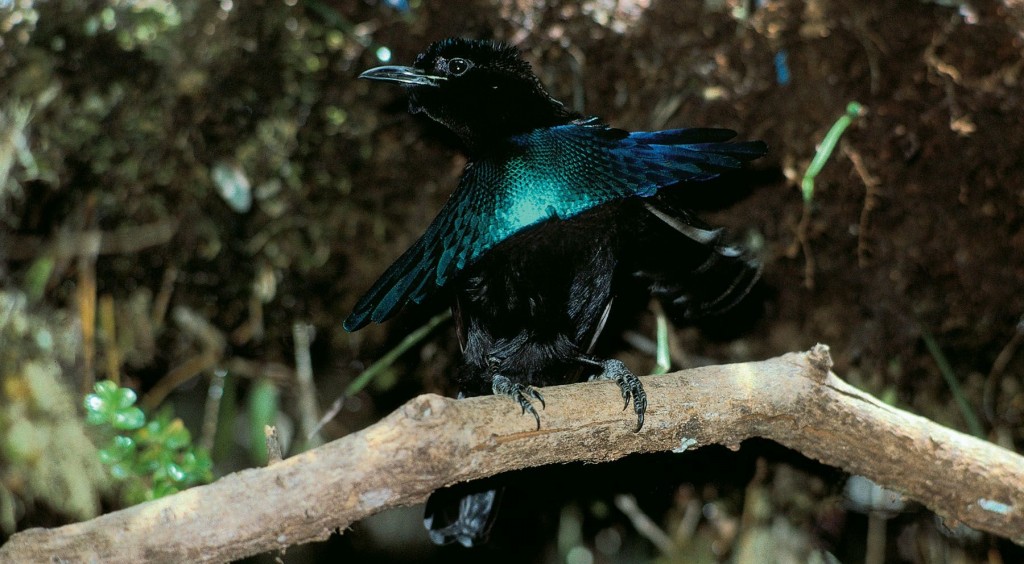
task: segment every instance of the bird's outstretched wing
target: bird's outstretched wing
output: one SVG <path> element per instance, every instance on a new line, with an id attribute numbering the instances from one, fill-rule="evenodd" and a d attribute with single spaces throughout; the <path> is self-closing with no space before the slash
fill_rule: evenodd
<path id="1" fill-rule="evenodd" d="M 500 155 L 470 163 L 454 193 L 420 239 L 397 260 L 359 301 L 343 326 L 353 332 L 371 321 L 380 322 L 392 317 L 406 302 L 418 303 L 501 242 L 523 230 L 552 218 L 566 219 L 609 202 L 630 197 L 646 197 L 671 184 L 712 178 L 723 170 L 739 168 L 743 163 L 763 155 L 767 151 L 763 142 L 727 143 L 736 133 L 723 129 L 686 129 L 628 133 L 592 120 L 533 131 L 510 139 L 507 151 Z"/>

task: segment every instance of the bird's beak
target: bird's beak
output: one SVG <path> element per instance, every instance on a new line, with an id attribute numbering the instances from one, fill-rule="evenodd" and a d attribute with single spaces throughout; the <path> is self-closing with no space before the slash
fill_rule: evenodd
<path id="1" fill-rule="evenodd" d="M 397 83 L 405 85 L 430 86 L 439 86 L 441 82 L 445 80 L 445 77 L 426 74 L 424 71 L 412 67 L 398 66 L 380 66 L 368 70 L 359 75 L 359 78 Z"/>

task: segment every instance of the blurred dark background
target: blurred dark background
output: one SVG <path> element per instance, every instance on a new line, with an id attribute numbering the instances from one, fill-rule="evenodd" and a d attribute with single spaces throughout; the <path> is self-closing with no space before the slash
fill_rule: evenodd
<path id="1" fill-rule="evenodd" d="M 499 39 L 518 45 L 552 93 L 572 107 L 630 131 L 695 126 L 728 127 L 772 147 L 739 188 L 713 183 L 702 215 L 750 247 L 764 263 L 764 283 L 753 304 L 729 316 L 674 330 L 670 342 L 676 367 L 760 359 L 827 342 L 841 377 L 891 403 L 1018 451 L 1024 444 L 1024 167 L 1024 6 L 1019 2 L 767 0 L 405 1 L 392 0 L 144 1 L 0 0 L 0 540 L 30 526 L 54 526 L 118 507 L 78 407 L 96 379 L 113 378 L 136 390 L 147 410 L 168 405 L 212 455 L 216 475 L 258 464 L 265 455 L 251 431 L 275 422 L 290 453 L 359 430 L 422 391 L 442 391 L 460 356 L 450 324 L 442 324 L 345 401 L 311 441 L 307 433 L 362 372 L 445 306 L 434 302 L 352 335 L 340 328 L 357 296 L 421 233 L 452 190 L 465 162 L 451 136 L 407 112 L 402 90 L 355 80 L 361 70 L 384 63 L 408 64 L 427 43 L 450 35 Z M 279 558 L 287 562 L 353 561 L 735 562 L 1013 562 L 1024 555 L 1009 543 L 941 521 L 917 505 L 863 507 L 844 474 L 765 441 L 749 441 L 737 453 L 717 446 L 680 454 L 631 457 L 618 463 L 534 469 L 514 475 L 490 545 L 476 551 L 428 545 L 419 507 L 390 511 L 367 520 L 325 543 L 293 548 Z M 623 321 L 604 345 L 640 374 L 653 368 L 654 313 Z M 852 100 L 864 105 L 816 180 L 816 191 L 806 208 L 798 186 L 822 138 Z"/>

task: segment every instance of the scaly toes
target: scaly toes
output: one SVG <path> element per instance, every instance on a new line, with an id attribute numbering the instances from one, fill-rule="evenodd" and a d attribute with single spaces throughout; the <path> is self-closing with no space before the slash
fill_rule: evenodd
<path id="1" fill-rule="evenodd" d="M 540 428 L 540 418 L 538 413 L 530 401 L 524 396 L 520 395 L 518 399 L 519 404 L 523 409 L 523 415 L 528 411 L 535 419 L 536 423 L 536 429 L 539 430 Z"/>
<path id="2" fill-rule="evenodd" d="M 593 379 L 606 380 L 614 380 L 620 387 L 621 395 L 624 400 L 624 411 L 632 398 L 638 423 L 635 431 L 639 432 L 643 425 L 647 406 L 647 396 L 642 384 L 637 376 L 630 371 L 621 361 L 613 359 L 599 362 L 603 371 Z"/>
<path id="3" fill-rule="evenodd" d="M 633 376 L 635 380 L 635 387 L 630 388 L 633 398 L 634 406 L 634 410 L 637 416 L 637 426 L 634 432 L 639 432 L 643 426 L 644 422 L 645 414 L 647 407 L 647 395 L 642 385 L 637 377 Z"/>
<path id="4" fill-rule="evenodd" d="M 534 387 L 512 382 L 510 379 L 499 374 L 492 377 L 492 392 L 496 395 L 502 395 L 507 396 L 514 400 L 521 407 L 523 415 L 528 412 L 535 418 L 538 431 L 540 428 L 540 419 L 539 414 L 530 400 L 530 398 L 536 399 L 541 403 L 542 407 L 546 407 L 543 397 Z"/>

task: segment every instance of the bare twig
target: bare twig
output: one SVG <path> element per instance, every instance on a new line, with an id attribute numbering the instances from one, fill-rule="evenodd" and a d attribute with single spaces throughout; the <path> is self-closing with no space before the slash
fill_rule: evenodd
<path id="1" fill-rule="evenodd" d="M 664 556 L 671 557 L 676 551 L 675 545 L 669 537 L 639 506 L 634 496 L 627 494 L 620 494 L 615 496 L 614 501 L 615 506 L 629 518 L 636 531 L 655 545 Z"/>
<path id="2" fill-rule="evenodd" d="M 999 419 L 996 413 L 995 398 L 997 387 L 1004 371 L 1020 345 L 1024 340 L 1024 316 L 1021 316 L 1016 325 L 1013 336 L 1001 350 L 994 361 L 985 382 L 983 393 L 983 406 L 986 416 L 991 423 L 995 424 Z"/>
<path id="3" fill-rule="evenodd" d="M 9 260 L 28 260 L 42 253 L 44 248 L 50 247 L 55 258 L 61 259 L 82 256 L 135 254 L 148 248 L 165 244 L 171 240 L 177 231 L 178 224 L 176 220 L 163 220 L 143 225 L 122 227 L 113 231 L 88 230 L 76 232 L 61 232 L 51 241 L 32 236 L 10 235 L 6 243 L 10 246 L 7 250 Z"/>
<path id="4" fill-rule="evenodd" d="M 300 417 L 300 435 L 306 437 L 302 447 L 306 449 L 318 446 L 323 442 L 318 433 L 319 409 L 313 377 L 312 362 L 310 350 L 311 342 L 315 337 L 315 329 L 311 324 L 296 321 L 293 325 L 293 339 L 295 350 L 295 371 L 297 387 L 296 401 Z"/>
<path id="5" fill-rule="evenodd" d="M 145 395 L 140 403 L 145 409 L 152 409 L 161 404 L 166 397 L 175 389 L 192 378 L 216 366 L 222 361 L 227 341 L 219 330 L 197 312 L 182 306 L 173 309 L 172 316 L 183 332 L 192 336 L 200 343 L 201 351 L 173 368 Z"/>
<path id="6" fill-rule="evenodd" d="M 851 161 L 857 174 L 865 186 L 865 192 L 864 203 L 860 214 L 858 231 L 857 250 L 858 265 L 863 268 L 868 265 L 868 249 L 866 236 L 868 228 L 868 220 L 870 212 L 876 208 L 878 204 L 880 180 L 868 171 L 859 152 L 844 142 L 842 146 L 843 151 Z"/>
<path id="7" fill-rule="evenodd" d="M 153 327 L 157 330 L 162 329 L 169 305 L 175 282 L 179 272 L 177 267 L 172 264 L 165 269 L 160 288 L 154 301 L 151 317 Z"/>
<path id="8" fill-rule="evenodd" d="M 802 209 L 801 218 L 796 229 L 796 240 L 805 257 L 804 276 L 804 287 L 808 289 L 814 289 L 814 282 L 815 262 L 808 236 L 808 228 L 810 224 L 811 210 L 811 201 L 805 200 Z M 792 252 L 794 257 L 796 252 Z"/>
<path id="9" fill-rule="evenodd" d="M 1021 316 L 1016 325 L 1013 336 L 1001 350 L 994 361 L 989 374 L 993 377 L 1001 376 L 1015 353 L 1017 349 L 1024 340 L 1024 316 Z"/>
<path id="10" fill-rule="evenodd" d="M 325 425 L 337 416 L 341 409 L 347 396 L 343 395 L 338 396 L 312 429 L 313 434 L 318 434 Z"/>
<path id="11" fill-rule="evenodd" d="M 283 459 L 282 449 L 279 438 L 277 428 L 271 425 L 264 425 L 264 433 L 268 459 L 268 465 L 272 465 L 282 461 Z"/>
<path id="12" fill-rule="evenodd" d="M 99 298 L 99 311 L 100 325 L 103 331 L 103 341 L 105 357 L 107 362 L 106 371 L 107 378 L 120 386 L 121 354 L 117 336 L 115 305 L 113 297 L 109 294 L 105 294 Z"/>
<path id="13" fill-rule="evenodd" d="M 225 369 L 220 368 L 214 370 L 207 392 L 200 438 L 198 442 L 199 446 L 208 452 L 213 452 L 216 436 L 220 415 L 221 404 L 223 400 L 225 384 L 228 373 Z"/>
<path id="14" fill-rule="evenodd" d="M 92 388 L 95 378 L 96 337 L 95 333 L 96 325 L 95 321 L 96 317 L 97 287 L 95 268 L 98 240 L 93 240 L 94 245 L 89 246 L 83 241 L 83 247 L 87 252 L 83 252 L 77 257 L 78 284 L 76 289 L 82 334 L 83 366 L 83 378 L 81 384 L 81 393 L 88 393 Z"/>
<path id="15" fill-rule="evenodd" d="M 650 397 L 645 428 L 636 434 L 632 412 L 614 409 L 621 400 L 618 386 L 608 381 L 544 388 L 547 405 L 541 430 L 507 398 L 490 396 L 453 400 L 430 394 L 419 396 L 370 427 L 268 467 L 241 471 L 216 482 L 79 523 L 53 529 L 31 529 L 14 535 L 0 550 L 0 561 L 138 562 L 145 561 L 221 562 L 329 537 L 333 532 L 386 508 L 422 502 L 436 488 L 520 468 L 573 461 L 605 462 L 633 453 L 664 451 L 718 443 L 733 446 L 750 437 L 764 437 L 908 495 L 947 518 L 1024 543 L 1024 456 L 885 404 L 832 375 L 827 347 L 819 346 L 808 353 L 785 355 L 768 361 L 707 367 L 642 379 Z"/>

